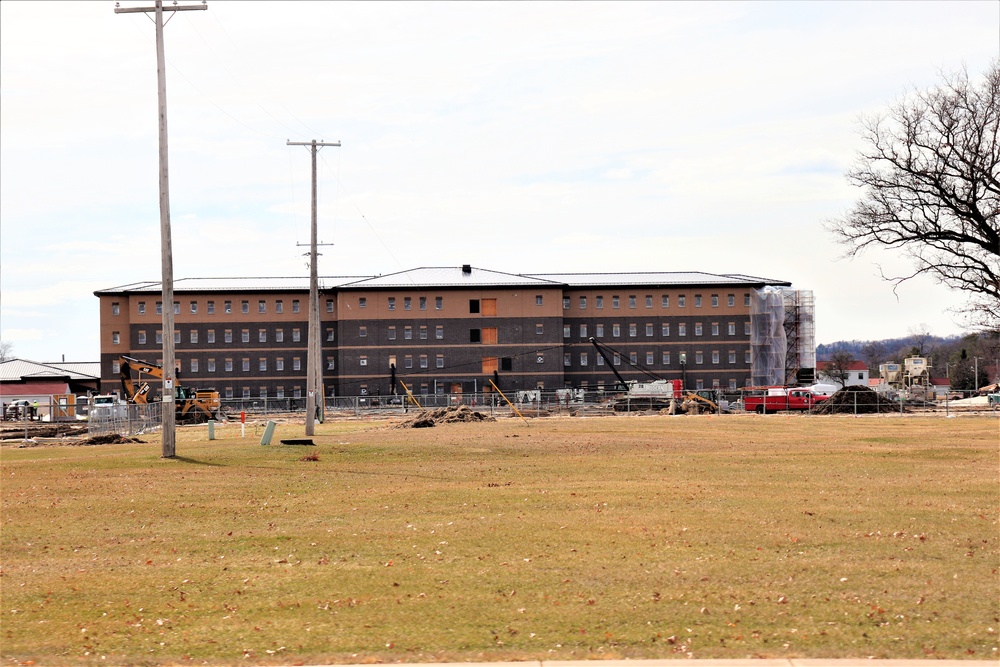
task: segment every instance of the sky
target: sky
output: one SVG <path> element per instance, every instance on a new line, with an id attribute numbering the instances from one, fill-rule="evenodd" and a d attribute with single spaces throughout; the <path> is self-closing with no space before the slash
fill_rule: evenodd
<path id="1" fill-rule="evenodd" d="M 883 250 L 849 259 L 824 225 L 846 212 L 861 193 L 843 178 L 861 148 L 860 120 L 962 68 L 978 78 L 1000 54 L 1000 2 L 409 2 L 245 2 L 213 0 L 206 11 L 175 12 L 165 28 L 173 277 L 308 276 L 310 155 L 287 141 L 342 141 L 318 152 L 318 193 L 321 276 L 372 276 L 425 266 L 473 266 L 511 273 L 674 271 L 747 274 L 785 281 L 815 294 L 817 342 L 898 337 L 924 327 L 935 335 L 961 334 L 962 295 L 920 278 L 894 288 L 879 275 L 907 273 L 905 258 Z M 113 2 L 30 2 L 0 1 L 0 337 L 16 357 L 38 361 L 97 361 L 100 353 L 97 290 L 161 277 L 155 29 L 149 14 L 115 14 Z M 150 2 L 121 0 L 124 7 L 153 6 Z"/>

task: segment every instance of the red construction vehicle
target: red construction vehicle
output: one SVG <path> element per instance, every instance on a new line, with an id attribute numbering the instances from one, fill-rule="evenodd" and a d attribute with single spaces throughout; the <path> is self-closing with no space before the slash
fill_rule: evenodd
<path id="1" fill-rule="evenodd" d="M 810 390 L 805 388 L 783 387 L 769 387 L 761 389 L 758 393 L 746 395 L 743 400 L 744 410 L 761 414 L 771 413 L 780 411 L 801 410 L 809 410 L 826 400 L 826 396 L 815 394 Z"/>

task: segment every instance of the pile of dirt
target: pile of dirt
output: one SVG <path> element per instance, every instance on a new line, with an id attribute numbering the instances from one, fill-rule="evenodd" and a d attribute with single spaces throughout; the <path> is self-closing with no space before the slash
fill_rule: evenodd
<path id="1" fill-rule="evenodd" d="M 120 435 L 122 434 L 106 434 L 108 435 L 95 436 L 79 442 L 80 445 L 93 445 L 116 444 L 143 443 L 141 439 Z"/>
<path id="2" fill-rule="evenodd" d="M 813 410 L 813 414 L 863 414 L 900 412 L 899 404 L 883 397 L 877 392 L 867 387 L 861 386 L 847 386 L 836 392 L 826 400 L 818 404 Z"/>
<path id="3" fill-rule="evenodd" d="M 460 405 L 430 410 L 424 410 L 413 417 L 397 425 L 397 428 L 426 428 L 448 423 L 462 423 L 491 421 L 497 421 L 492 416 L 476 412 L 465 405 Z"/>

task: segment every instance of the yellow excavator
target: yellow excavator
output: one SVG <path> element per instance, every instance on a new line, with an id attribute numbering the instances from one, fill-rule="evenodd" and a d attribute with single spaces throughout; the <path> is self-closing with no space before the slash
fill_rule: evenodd
<path id="1" fill-rule="evenodd" d="M 198 390 L 176 384 L 175 389 L 175 413 L 177 423 L 197 423 L 225 417 L 221 409 L 220 393 L 213 390 Z M 151 386 L 141 378 L 143 374 L 162 380 L 164 373 L 160 365 L 121 355 L 119 359 L 120 368 L 119 372 L 124 393 L 128 403 L 145 404 L 149 402 Z M 138 381 L 133 381 L 132 376 L 133 369 L 138 373 Z"/>

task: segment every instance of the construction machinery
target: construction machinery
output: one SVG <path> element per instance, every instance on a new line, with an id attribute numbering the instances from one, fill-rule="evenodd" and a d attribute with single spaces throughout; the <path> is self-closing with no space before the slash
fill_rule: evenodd
<path id="1" fill-rule="evenodd" d="M 215 419 L 224 419 L 219 393 L 212 389 L 195 389 L 177 384 L 175 388 L 175 411 L 177 423 L 197 423 Z M 137 404 L 145 404 L 149 402 L 151 386 L 141 378 L 143 374 L 163 380 L 164 374 L 162 366 L 123 355 L 119 359 L 122 388 L 128 403 Z M 135 382 L 132 377 L 133 369 L 139 374 Z"/>
<path id="2" fill-rule="evenodd" d="M 658 410 L 669 409 L 673 412 L 696 414 L 700 412 L 720 413 L 720 406 L 727 407 L 720 399 L 716 390 L 704 389 L 692 391 L 684 389 L 681 380 L 669 380 L 661 378 L 650 371 L 634 364 L 632 365 L 650 378 L 648 382 L 626 381 L 618 371 L 612 357 L 608 353 L 619 358 L 626 358 L 619 352 L 592 337 L 588 339 L 614 374 L 617 382 L 614 390 L 624 392 L 612 401 L 611 407 L 616 411 Z"/>

